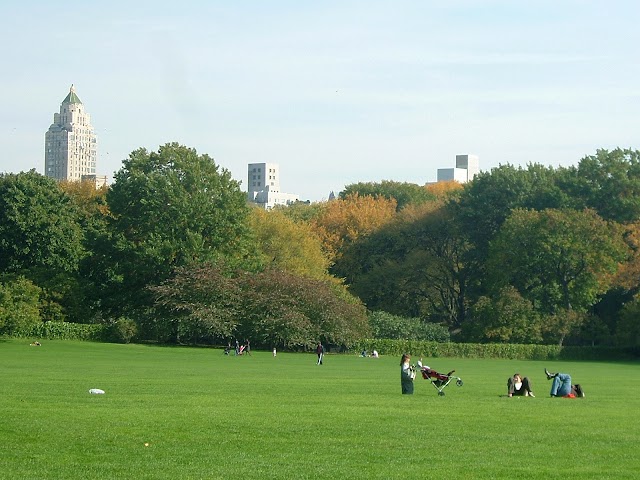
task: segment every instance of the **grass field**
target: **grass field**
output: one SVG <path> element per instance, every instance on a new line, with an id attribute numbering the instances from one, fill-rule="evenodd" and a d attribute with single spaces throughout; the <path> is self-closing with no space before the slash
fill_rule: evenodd
<path id="1" fill-rule="evenodd" d="M 631 479 L 640 476 L 640 369 L 636 363 L 544 363 L 529 361 L 454 359 L 424 359 L 425 363 L 442 372 L 455 368 L 465 384 L 461 387 L 450 384 L 441 398 L 429 382 L 417 378 L 413 397 L 400 395 L 399 357 L 361 358 L 354 355 L 328 355 L 323 366 L 315 365 L 315 355 L 256 352 L 250 357 L 224 356 L 221 350 L 53 341 L 44 341 L 41 347 L 29 347 L 29 340 L 0 340 L 0 478 L 5 479 L 216 479 L 236 477 L 246 479 L 287 479 L 556 478 Z M 554 371 L 566 371 L 586 389 L 585 399 L 548 398 L 550 384 L 542 373 L 545 366 Z M 531 377 L 536 398 L 505 398 L 506 378 L 516 371 Z M 105 389 L 106 395 L 89 395 L 89 388 Z"/>

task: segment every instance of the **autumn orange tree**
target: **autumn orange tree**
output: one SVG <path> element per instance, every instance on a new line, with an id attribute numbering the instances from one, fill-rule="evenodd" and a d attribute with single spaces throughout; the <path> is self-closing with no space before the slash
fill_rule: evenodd
<path id="1" fill-rule="evenodd" d="M 614 279 L 613 284 L 622 288 L 634 295 L 640 291 L 640 223 L 635 222 L 624 226 L 625 232 L 625 240 L 629 248 L 630 254 L 628 260 L 621 265 Z"/>
<path id="2" fill-rule="evenodd" d="M 318 234 L 328 255 L 329 259 L 333 260 L 341 256 L 344 249 L 360 238 L 368 235 L 385 225 L 394 218 L 396 211 L 396 200 L 382 197 L 362 196 L 356 193 L 346 197 L 333 200 L 324 203 L 318 216 L 312 221 L 312 225 Z"/>
<path id="3" fill-rule="evenodd" d="M 425 188 L 437 199 L 449 198 L 462 191 L 463 185 L 455 181 L 439 181 L 434 183 L 428 184 Z"/>

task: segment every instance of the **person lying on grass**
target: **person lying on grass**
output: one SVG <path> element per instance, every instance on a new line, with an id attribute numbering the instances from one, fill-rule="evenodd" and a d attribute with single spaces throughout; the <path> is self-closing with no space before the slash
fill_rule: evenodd
<path id="1" fill-rule="evenodd" d="M 565 373 L 551 373 L 545 367 L 545 374 L 548 380 L 553 379 L 550 393 L 551 397 L 580 398 L 584 398 L 585 396 L 584 392 L 580 384 L 572 385 L 572 380 L 570 375 Z"/>

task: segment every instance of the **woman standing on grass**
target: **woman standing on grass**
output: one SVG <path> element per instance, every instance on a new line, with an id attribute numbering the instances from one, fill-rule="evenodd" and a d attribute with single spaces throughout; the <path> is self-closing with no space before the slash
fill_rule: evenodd
<path id="1" fill-rule="evenodd" d="M 411 356 L 408 354 L 403 354 L 400 364 L 401 368 L 401 382 L 402 394 L 413 394 L 414 390 L 413 380 L 415 379 L 415 371 L 414 367 L 410 365 Z"/>

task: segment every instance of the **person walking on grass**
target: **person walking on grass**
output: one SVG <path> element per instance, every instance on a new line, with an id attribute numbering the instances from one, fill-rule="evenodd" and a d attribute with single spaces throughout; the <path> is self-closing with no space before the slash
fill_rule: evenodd
<path id="1" fill-rule="evenodd" d="M 318 342 L 316 349 L 317 357 L 317 365 L 322 365 L 323 363 L 324 352 L 324 348 L 321 342 Z"/>

